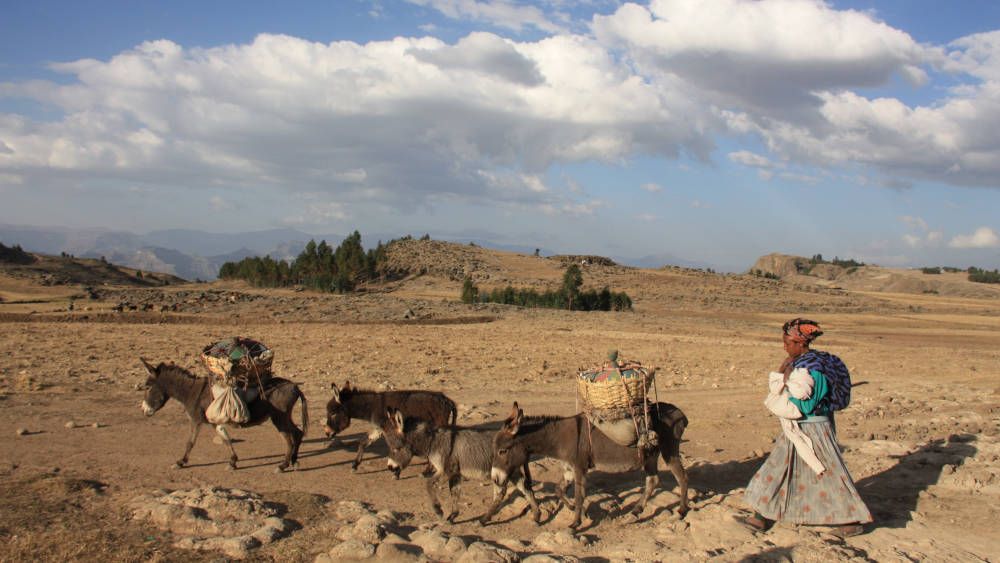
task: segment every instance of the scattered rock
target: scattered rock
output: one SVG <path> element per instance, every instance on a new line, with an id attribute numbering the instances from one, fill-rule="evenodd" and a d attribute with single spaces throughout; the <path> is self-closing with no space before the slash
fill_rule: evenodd
<path id="1" fill-rule="evenodd" d="M 478 541 L 471 544 L 465 552 L 457 559 L 457 563 L 514 563 L 520 561 L 518 556 L 513 550 Z"/>
<path id="2" fill-rule="evenodd" d="M 68 429 L 73 429 L 77 427 L 77 423 L 76 422 L 71 420 L 65 423 L 64 427 Z"/>
<path id="3" fill-rule="evenodd" d="M 423 553 L 420 547 L 412 544 L 383 542 L 378 547 L 375 554 L 377 558 L 392 561 L 398 561 L 402 562 L 409 561 L 418 561 Z"/>
<path id="4" fill-rule="evenodd" d="M 367 504 L 357 501 L 342 501 L 337 503 L 334 515 L 337 520 L 344 522 L 355 522 L 361 517 L 365 515 L 369 515 L 374 513 Z"/>
<path id="5" fill-rule="evenodd" d="M 181 548 L 196 550 L 220 551 L 233 558 L 245 558 L 251 550 L 285 536 L 291 529 L 291 523 L 281 518 L 278 509 L 262 500 L 258 494 L 236 489 L 227 489 L 216 487 L 199 488 L 166 493 L 160 492 L 135 498 L 130 504 L 135 519 L 145 520 L 162 529 L 180 536 L 174 545 Z"/>
<path id="6" fill-rule="evenodd" d="M 29 434 L 28 430 L 24 428 L 17 428 L 15 432 L 17 436 L 24 436 Z"/>
<path id="7" fill-rule="evenodd" d="M 336 546 L 329 551 L 329 556 L 333 561 L 366 559 L 374 556 L 376 550 L 375 545 L 355 539 L 349 539 Z"/>
<path id="8" fill-rule="evenodd" d="M 379 543 L 386 534 L 386 532 L 381 522 L 373 514 L 366 514 L 358 518 L 359 519 L 351 526 L 346 526 L 337 531 L 337 538 L 346 541 L 354 539 L 367 543 L 374 544 Z"/>

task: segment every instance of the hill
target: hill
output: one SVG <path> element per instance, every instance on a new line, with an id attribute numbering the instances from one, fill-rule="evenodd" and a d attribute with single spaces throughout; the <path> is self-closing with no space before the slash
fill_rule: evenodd
<path id="1" fill-rule="evenodd" d="M 852 266 L 848 267 L 829 263 L 815 263 L 804 257 L 773 253 L 759 258 L 751 268 L 750 273 L 772 274 L 787 282 L 860 292 L 875 292 L 921 294 L 932 294 L 954 297 L 981 298 L 1000 298 L 1000 287 L 968 281 L 966 272 L 945 272 L 938 274 L 925 274 L 919 269 L 888 268 L 875 265 Z"/>
<path id="2" fill-rule="evenodd" d="M 21 280 L 30 284 L 46 286 L 82 285 L 89 286 L 111 285 L 141 287 L 155 287 L 186 282 L 186 280 L 170 274 L 144 271 L 117 265 L 101 259 L 79 258 L 68 255 L 55 256 L 33 253 L 26 253 L 33 259 L 27 263 L 19 263 L 0 261 L 0 275 L 10 279 Z"/>

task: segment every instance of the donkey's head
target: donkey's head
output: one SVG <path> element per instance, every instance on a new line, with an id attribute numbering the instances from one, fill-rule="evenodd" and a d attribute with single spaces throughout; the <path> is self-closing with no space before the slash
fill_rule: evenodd
<path id="1" fill-rule="evenodd" d="M 387 407 L 381 426 L 384 438 L 388 446 L 389 452 L 387 458 L 388 469 L 394 474 L 395 478 L 399 480 L 400 472 L 408 466 L 414 455 L 412 446 L 406 439 L 404 420 L 403 414 L 398 410 L 392 407 Z"/>
<path id="2" fill-rule="evenodd" d="M 157 412 L 167 401 L 169 397 L 158 379 L 160 370 L 166 365 L 162 363 L 155 367 L 143 358 L 139 358 L 149 373 L 146 379 L 144 387 L 145 391 L 144 399 L 140 406 L 143 412 L 147 416 L 151 416 Z"/>
<path id="3" fill-rule="evenodd" d="M 343 388 L 338 388 L 335 383 L 331 383 L 331 387 L 333 395 L 327 404 L 327 420 L 324 429 L 326 436 L 332 438 L 350 426 L 350 416 L 345 403 L 352 392 L 349 382 L 345 381 Z"/>
<path id="4" fill-rule="evenodd" d="M 504 422 L 502 426 L 493 438 L 493 457 L 491 475 L 493 482 L 499 486 L 505 485 L 510 475 L 527 461 L 527 452 L 525 446 L 517 439 L 523 417 L 523 411 L 519 408 L 518 403 L 514 402 L 511 414 Z"/>

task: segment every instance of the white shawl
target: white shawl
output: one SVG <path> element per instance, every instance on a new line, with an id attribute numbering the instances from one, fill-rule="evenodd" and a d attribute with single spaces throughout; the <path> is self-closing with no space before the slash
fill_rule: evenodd
<path id="1" fill-rule="evenodd" d="M 802 418 L 802 414 L 796 406 L 789 400 L 789 395 L 798 399 L 806 399 L 812 394 L 813 380 L 808 371 L 803 368 L 797 368 L 791 372 L 786 382 L 783 374 L 779 372 L 771 372 L 769 376 L 769 393 L 764 402 L 765 406 L 779 418 L 784 433 L 794 447 L 799 456 L 805 461 L 816 474 L 820 474 L 825 471 L 825 467 L 816 455 L 810 438 L 800 428 L 797 420 Z"/>

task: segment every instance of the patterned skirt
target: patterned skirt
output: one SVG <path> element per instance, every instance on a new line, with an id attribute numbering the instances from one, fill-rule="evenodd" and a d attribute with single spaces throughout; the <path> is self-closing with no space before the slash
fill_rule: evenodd
<path id="1" fill-rule="evenodd" d="M 872 522 L 872 516 L 857 490 L 840 454 L 830 422 L 819 421 L 800 423 L 800 428 L 811 439 L 815 453 L 827 470 L 818 476 L 796 453 L 794 447 L 783 433 L 777 439 L 775 447 L 763 465 L 753 477 L 747 487 L 745 497 L 751 507 L 767 519 L 805 525 L 835 525 Z"/>

